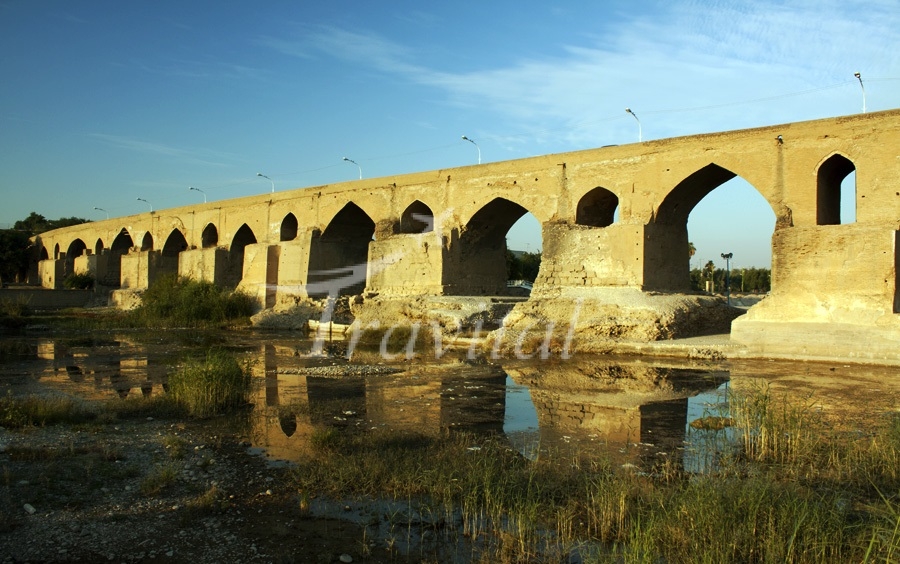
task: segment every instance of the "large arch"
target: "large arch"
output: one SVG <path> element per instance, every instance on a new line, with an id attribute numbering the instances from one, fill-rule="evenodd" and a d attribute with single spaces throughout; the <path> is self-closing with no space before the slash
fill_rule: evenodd
<path id="1" fill-rule="evenodd" d="M 106 275 L 102 283 L 107 286 L 118 287 L 121 283 L 121 259 L 122 255 L 127 254 L 134 245 L 134 242 L 127 229 L 123 227 L 114 239 L 110 246 L 109 257 L 107 264 Z"/>
<path id="2" fill-rule="evenodd" d="M 229 253 L 228 266 L 226 270 L 224 283 L 227 287 L 234 288 L 239 284 L 243 276 L 244 258 L 245 246 L 257 243 L 255 235 L 250 227 L 245 222 L 237 231 L 232 239 L 229 249 Z"/>
<path id="3" fill-rule="evenodd" d="M 161 254 L 164 257 L 177 259 L 179 254 L 180 253 L 188 248 L 188 243 L 183 233 L 178 229 L 173 229 L 168 236 L 163 246 Z"/>
<path id="4" fill-rule="evenodd" d="M 365 289 L 369 246 L 375 232 L 375 223 L 367 213 L 352 201 L 346 204 L 333 218 L 321 235 L 314 232 L 311 240 L 307 290 L 310 297 L 319 298 L 329 295 L 352 295 L 361 293 Z"/>
<path id="5" fill-rule="evenodd" d="M 405 209 L 401 215 L 398 232 L 410 234 L 432 232 L 434 228 L 434 215 L 430 207 L 419 200 L 415 200 Z"/>
<path id="6" fill-rule="evenodd" d="M 498 197 L 487 203 L 473 215 L 453 242 L 449 260 L 445 260 L 443 276 L 446 290 L 449 294 L 464 295 L 503 295 L 507 293 L 507 249 L 506 236 L 512 226 L 529 211 L 521 205 L 505 198 Z"/>
<path id="7" fill-rule="evenodd" d="M 143 235 L 140 251 L 145 252 L 153 250 L 153 239 L 152 234 L 148 231 Z"/>
<path id="8" fill-rule="evenodd" d="M 216 227 L 213 223 L 209 223 L 204 228 L 201 235 L 201 244 L 202 248 L 210 248 L 215 247 L 218 243 L 218 231 Z"/>
<path id="9" fill-rule="evenodd" d="M 612 192 L 602 187 L 596 187 L 585 194 L 579 201 L 576 208 L 576 215 L 575 224 L 593 227 L 606 227 L 614 223 L 616 214 L 619 204 L 619 198 Z"/>
<path id="10" fill-rule="evenodd" d="M 282 220 L 280 228 L 280 241 L 291 241 L 297 238 L 298 230 L 298 221 L 295 215 L 289 212 Z"/>
<path id="11" fill-rule="evenodd" d="M 817 169 L 817 207 L 816 211 L 817 225 L 837 225 L 842 223 L 841 207 L 842 193 L 842 183 L 846 177 L 855 171 L 856 167 L 850 159 L 839 153 L 835 153 L 823 161 Z"/>

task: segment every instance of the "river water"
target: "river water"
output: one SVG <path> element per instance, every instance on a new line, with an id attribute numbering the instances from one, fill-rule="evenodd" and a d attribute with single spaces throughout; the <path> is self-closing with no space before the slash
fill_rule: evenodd
<path id="1" fill-rule="evenodd" d="M 837 416 L 861 429 L 900 406 L 900 381 L 897 368 L 885 367 L 764 361 L 692 361 L 668 358 L 575 355 L 568 359 L 488 359 L 450 351 L 440 359 L 391 355 L 389 360 L 377 351 L 357 350 L 352 359 L 311 354 L 313 343 L 299 334 L 243 331 L 165 331 L 149 334 L 140 332 L 100 333 L 91 335 L 33 334 L 0 337 L 0 383 L 17 393 L 52 392 L 93 399 L 109 399 L 164 394 L 167 377 L 187 355 L 199 354 L 213 346 L 226 347 L 247 362 L 254 377 L 251 426 L 247 434 L 253 448 L 274 462 L 300 460 L 317 429 L 334 428 L 363 433 L 382 427 L 438 436 L 456 432 L 489 433 L 499 436 L 530 459 L 550 450 L 570 452 L 575 456 L 608 455 L 619 463 L 645 467 L 666 459 L 697 473 L 707 470 L 727 432 L 697 429 L 697 419 L 728 416 L 728 390 L 761 384 L 790 395 L 811 409 Z"/>

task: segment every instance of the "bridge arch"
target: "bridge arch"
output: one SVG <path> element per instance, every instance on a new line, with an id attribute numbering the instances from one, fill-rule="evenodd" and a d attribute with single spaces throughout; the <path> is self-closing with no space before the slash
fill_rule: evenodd
<path id="1" fill-rule="evenodd" d="M 104 249 L 104 244 L 102 240 L 102 238 L 98 238 L 96 242 L 95 243 L 94 250 L 94 254 L 96 255 L 100 255 Z"/>
<path id="2" fill-rule="evenodd" d="M 47 246 L 41 246 L 40 256 L 40 260 L 49 260 L 49 253 L 46 247 Z"/>
<path id="3" fill-rule="evenodd" d="M 145 252 L 153 250 L 153 237 L 149 231 L 144 234 L 142 241 L 140 251 Z"/>
<path id="4" fill-rule="evenodd" d="M 449 293 L 460 295 L 502 295 L 507 293 L 507 248 L 506 237 L 511 227 L 530 211 L 517 202 L 501 197 L 496 197 L 476 211 L 457 235 L 453 235 L 451 256 L 444 263 L 444 276 L 445 286 Z"/>
<path id="5" fill-rule="evenodd" d="M 354 295 L 362 292 L 365 287 L 369 246 L 375 234 L 375 223 L 369 215 L 355 203 L 350 201 L 340 209 L 321 233 L 314 232 L 311 240 L 308 273 L 308 295 L 316 299 L 329 295 Z"/>
<path id="6" fill-rule="evenodd" d="M 213 223 L 209 223 L 204 228 L 201 235 L 201 244 L 202 248 L 210 248 L 215 247 L 218 243 L 218 239 L 219 237 L 217 228 Z"/>
<path id="7" fill-rule="evenodd" d="M 280 228 L 280 241 L 291 241 L 297 239 L 299 223 L 296 217 L 293 213 L 289 212 L 282 220 Z"/>
<path id="8" fill-rule="evenodd" d="M 606 188 L 600 187 L 596 187 L 582 196 L 577 205 L 575 223 L 579 225 L 594 227 L 606 227 L 614 223 L 615 219 L 615 215 L 619 205 L 619 200 L 618 196 Z"/>
<path id="9" fill-rule="evenodd" d="M 398 229 L 398 233 L 406 233 L 410 234 L 432 232 L 434 228 L 434 214 L 429 206 L 419 200 L 415 200 L 402 212 Z"/>
<path id="10" fill-rule="evenodd" d="M 816 170 L 816 199 L 817 207 L 816 211 L 817 225 L 841 225 L 841 214 L 842 182 L 852 173 L 857 171 L 853 161 L 838 151 L 821 161 Z M 855 199 L 855 189 L 853 195 Z"/>
<path id="11" fill-rule="evenodd" d="M 257 243 L 257 239 L 251 228 L 245 222 L 235 233 L 229 246 L 229 253 L 228 264 L 225 275 L 225 286 L 231 288 L 235 288 L 241 282 L 243 275 L 245 248 L 248 245 Z"/>
<path id="12" fill-rule="evenodd" d="M 134 241 L 126 228 L 123 227 L 114 239 L 110 247 L 110 255 L 108 260 L 105 284 L 111 286 L 120 286 L 121 282 L 121 259 L 122 255 L 127 254 L 134 245 Z"/>
<path id="13" fill-rule="evenodd" d="M 60 252 L 60 246 L 58 242 L 57 242 L 54 247 L 54 260 L 59 260 Z"/>
<path id="14" fill-rule="evenodd" d="M 170 233 L 166 239 L 162 249 L 162 256 L 176 259 L 180 253 L 188 248 L 188 243 L 183 233 L 179 229 L 175 228 Z"/>
<path id="15" fill-rule="evenodd" d="M 74 274 L 74 262 L 76 258 L 86 253 L 87 247 L 83 240 L 79 238 L 75 238 L 70 244 L 66 252 L 65 271 L 66 275 Z"/>

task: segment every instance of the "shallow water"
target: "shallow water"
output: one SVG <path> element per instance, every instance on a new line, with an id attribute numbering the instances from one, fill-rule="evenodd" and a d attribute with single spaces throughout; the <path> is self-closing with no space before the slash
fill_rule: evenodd
<path id="1" fill-rule="evenodd" d="M 156 333 L 108 333 L 93 335 L 30 335 L 0 337 L 0 382 L 15 393 L 50 392 L 94 399 L 164 394 L 167 377 L 187 355 L 203 354 L 211 346 L 228 347 L 249 363 L 255 380 L 249 440 L 272 461 L 299 461 L 316 429 L 335 428 L 361 434 L 381 427 L 438 436 L 461 432 L 498 435 L 531 460 L 549 451 L 581 457 L 602 456 L 646 468 L 666 459 L 694 472 L 708 471 L 716 453 L 730 440 L 729 430 L 697 430 L 690 423 L 708 416 L 728 416 L 728 389 L 762 385 L 798 397 L 812 408 L 864 429 L 869 421 L 897 410 L 900 384 L 896 368 L 777 362 L 690 362 L 677 359 L 584 356 L 563 360 L 488 360 L 449 353 L 440 360 L 397 357 L 388 362 L 375 351 L 361 351 L 352 358 L 311 356 L 312 342 L 293 333 L 164 331 Z"/>

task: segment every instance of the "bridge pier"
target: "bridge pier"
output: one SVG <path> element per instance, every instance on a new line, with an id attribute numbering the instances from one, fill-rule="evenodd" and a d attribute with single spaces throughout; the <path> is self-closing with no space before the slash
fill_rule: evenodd
<path id="1" fill-rule="evenodd" d="M 745 345 L 757 354 L 772 356 L 799 356 L 811 358 L 832 358 L 837 356 L 864 361 L 900 360 L 900 292 L 898 288 L 898 249 L 900 233 L 892 227 L 867 226 L 861 223 L 778 229 L 773 236 L 773 290 L 769 296 L 732 324 L 732 340 Z"/>

